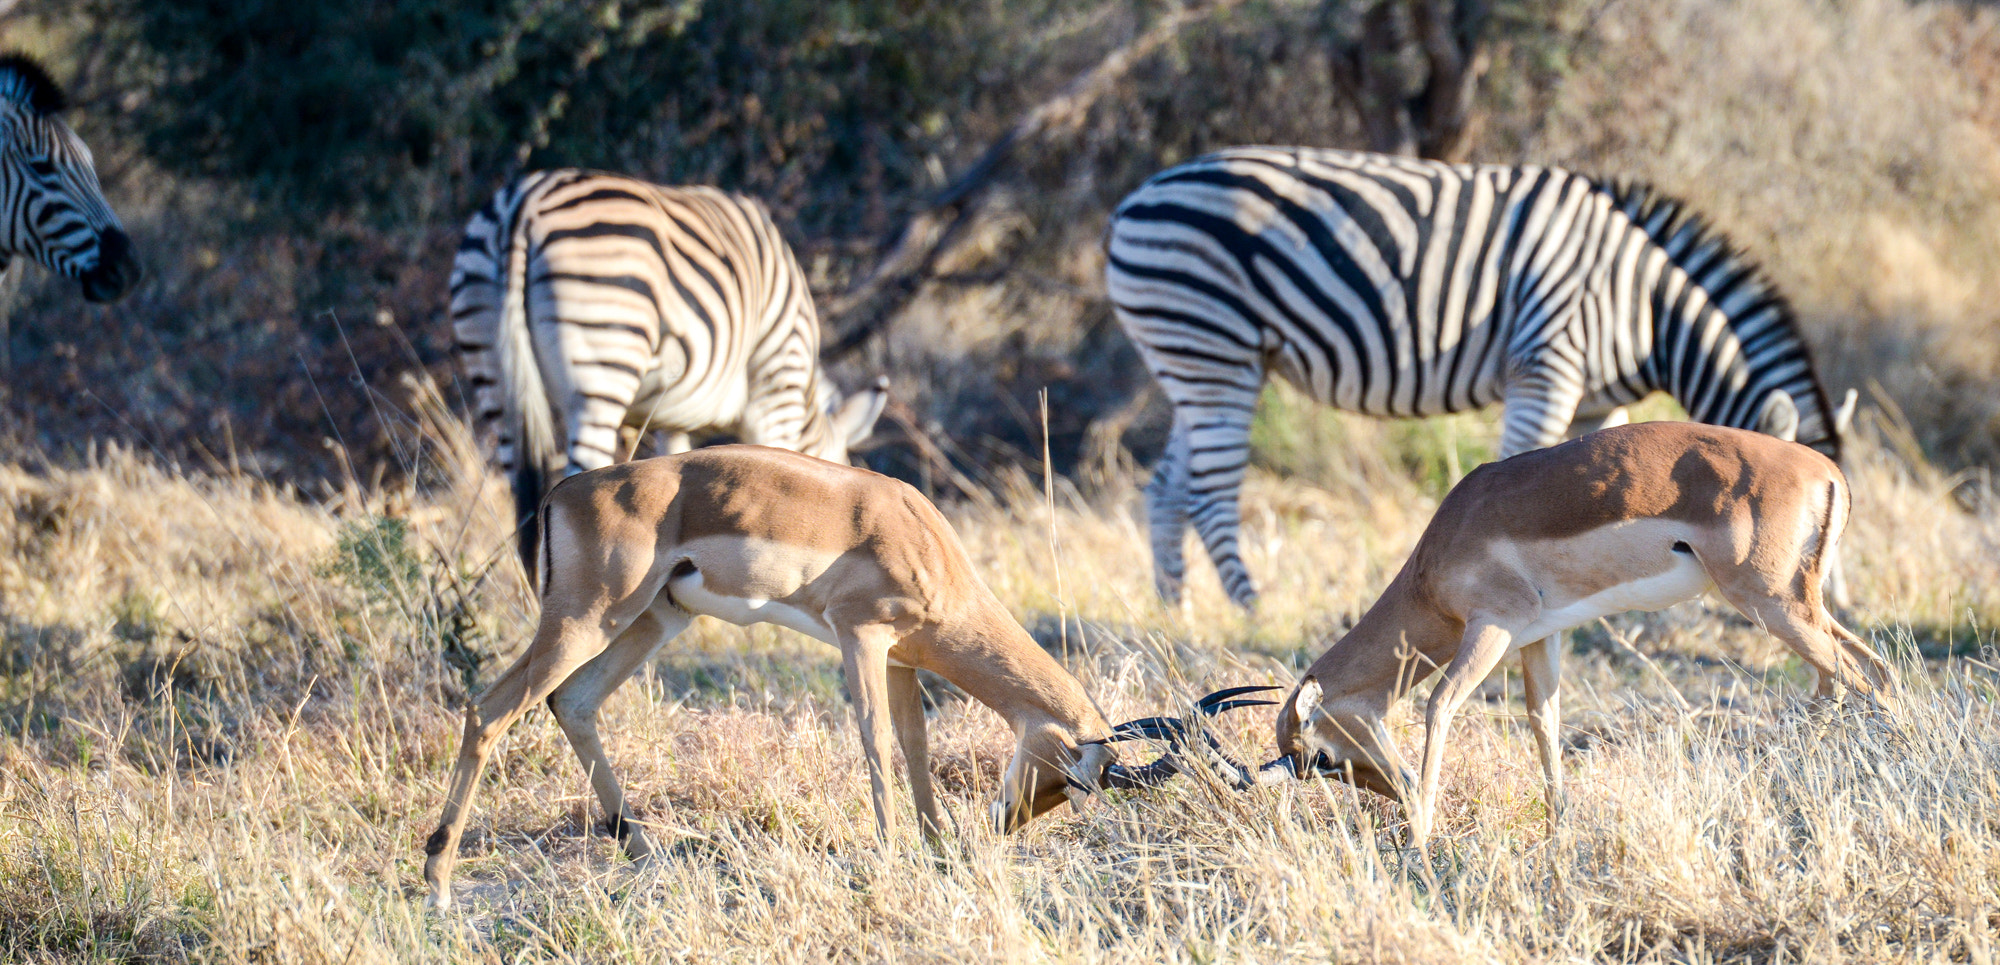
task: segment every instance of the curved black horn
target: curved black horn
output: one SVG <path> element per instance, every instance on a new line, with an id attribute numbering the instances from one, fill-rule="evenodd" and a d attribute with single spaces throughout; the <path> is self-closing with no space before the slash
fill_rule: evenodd
<path id="1" fill-rule="evenodd" d="M 1187 750 L 1190 729 L 1199 734 L 1208 750 L 1216 756 L 1226 777 L 1240 789 L 1259 782 L 1256 774 L 1227 756 L 1205 727 L 1191 727 L 1185 719 L 1173 717 L 1150 717 L 1118 724 L 1104 742 L 1142 739 L 1164 741 L 1168 746 L 1166 752 L 1153 762 L 1132 768 L 1115 763 L 1108 766 L 1103 778 L 1104 787 L 1131 789 L 1159 786 L 1180 772 L 1180 756 Z M 1275 701 L 1239 699 L 1246 695 L 1281 689 L 1269 686 L 1246 686 L 1225 689 L 1209 694 L 1196 703 L 1196 709 L 1202 716 L 1214 717 L 1226 711 L 1261 705 L 1275 705 Z"/>

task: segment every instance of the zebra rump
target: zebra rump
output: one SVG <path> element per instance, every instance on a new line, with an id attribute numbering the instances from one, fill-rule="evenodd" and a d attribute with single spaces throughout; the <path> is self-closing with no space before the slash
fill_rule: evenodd
<path id="1" fill-rule="evenodd" d="M 1555 168 L 1459 165 L 1346 151 L 1253 146 L 1222 151 L 1164 171 L 1126 197 L 1107 228 L 1107 286 L 1119 320 L 1174 407 L 1174 429 L 1148 492 L 1157 588 L 1169 602 L 1181 596 L 1183 530 L 1193 523 L 1234 602 L 1250 607 L 1257 592 L 1238 550 L 1240 486 L 1248 463 L 1250 422 L 1267 373 L 1274 372 L 1321 403 L 1376 416 L 1428 416 L 1505 404 L 1500 457 L 1558 442 L 1573 423 L 1588 424 L 1657 390 L 1669 393 L 1699 422 L 1769 431 L 1839 458 L 1839 427 L 1786 302 L 1751 262 L 1681 203 L 1643 185 L 1599 180 Z"/>
<path id="2" fill-rule="evenodd" d="M 667 434 L 669 452 L 687 447 L 693 434 L 730 433 L 742 442 L 783 447 L 841 463 L 871 429 L 887 398 L 882 382 L 842 402 L 818 364 L 819 325 L 803 272 L 761 203 L 707 187 L 664 187 L 612 174 L 568 169 L 530 173 L 503 187 L 468 221 L 451 277 L 451 315 L 457 348 L 471 387 L 477 428 L 495 435 L 494 459 L 512 482 L 523 563 L 532 576 L 537 555 L 535 513 L 548 488 L 563 476 L 629 459 L 648 432 Z"/>

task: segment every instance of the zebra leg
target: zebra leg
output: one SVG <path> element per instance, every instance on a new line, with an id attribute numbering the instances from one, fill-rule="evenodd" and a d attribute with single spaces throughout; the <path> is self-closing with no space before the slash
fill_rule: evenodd
<path id="1" fill-rule="evenodd" d="M 616 399 L 592 395 L 581 397 L 580 403 L 565 421 L 569 442 L 567 475 L 628 461 L 633 453 L 623 446 L 622 427 L 629 405 Z"/>
<path id="2" fill-rule="evenodd" d="M 1182 604 L 1185 572 L 1184 547 L 1188 516 L 1189 489 L 1188 470 L 1189 451 L 1187 434 L 1177 412 L 1166 449 L 1145 492 L 1154 564 L 1156 590 L 1162 601 L 1170 605 Z"/>
<path id="3" fill-rule="evenodd" d="M 1575 416 L 1584 392 L 1571 367 L 1566 365 L 1559 371 L 1547 364 L 1538 364 L 1531 367 L 1510 381 L 1505 390 L 1502 437 L 1498 457 L 1503 459 L 1534 449 L 1546 447 L 1560 442 Z"/>
<path id="4" fill-rule="evenodd" d="M 1233 603 L 1246 610 L 1254 609 L 1259 592 L 1240 555 L 1239 537 L 1241 526 L 1240 491 L 1249 457 L 1250 427 L 1256 398 L 1253 393 L 1239 408 L 1218 406 L 1210 410 L 1211 418 L 1201 423 L 1189 420 L 1187 465 L 1190 519 L 1215 565 L 1224 589 Z"/>
<path id="5" fill-rule="evenodd" d="M 1578 413 L 1570 423 L 1567 437 L 1572 439 L 1603 429 L 1626 425 L 1630 423 L 1630 415 L 1626 407 L 1618 406 L 1600 414 L 1588 414 Z"/>

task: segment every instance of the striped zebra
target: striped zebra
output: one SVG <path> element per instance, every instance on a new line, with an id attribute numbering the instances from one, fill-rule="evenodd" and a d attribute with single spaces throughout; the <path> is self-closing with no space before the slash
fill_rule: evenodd
<path id="1" fill-rule="evenodd" d="M 0 55 L 0 273 L 7 272 L 23 256 L 79 284 L 87 302 L 112 302 L 130 292 L 142 274 L 129 237 L 101 193 L 90 150 L 60 117 L 66 106 L 65 94 L 36 61 L 21 54 Z"/>
<path id="2" fill-rule="evenodd" d="M 1147 491 L 1157 590 L 1170 603 L 1182 595 L 1184 530 L 1192 520 L 1232 601 L 1251 608 L 1258 591 L 1239 554 L 1239 490 L 1248 463 L 1251 418 L 1268 370 L 1325 404 L 1377 416 L 1431 416 L 1505 403 L 1500 458 L 1559 441 L 1574 422 L 1584 427 L 1659 389 L 1673 395 L 1695 420 L 1791 437 L 1838 459 L 1843 416 L 1830 408 L 1786 303 L 1751 263 L 1683 205 L 1641 185 L 1598 181 L 1556 168 L 1459 165 L 1336 150 L 1254 147 L 1221 151 L 1159 173 L 1122 201 L 1107 230 L 1107 286 L 1119 320 L 1174 406 L 1170 441 Z"/>
<path id="3" fill-rule="evenodd" d="M 496 428 L 495 460 L 512 480 L 523 561 L 534 572 L 536 526 L 528 525 L 547 488 L 563 476 L 629 459 L 648 431 L 666 433 L 670 452 L 688 448 L 690 433 L 731 432 L 744 442 L 786 448 L 845 463 L 849 446 L 867 437 L 887 398 L 883 382 L 842 402 L 818 364 L 820 328 L 804 274 L 762 204 L 707 187 L 664 187 L 612 174 L 566 169 L 528 173 L 503 188 L 469 221 L 449 281 L 455 341 L 473 390 L 477 424 Z"/>

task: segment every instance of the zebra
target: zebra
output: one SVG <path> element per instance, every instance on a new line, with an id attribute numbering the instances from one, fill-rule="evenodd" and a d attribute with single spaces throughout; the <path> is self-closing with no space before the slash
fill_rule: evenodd
<path id="1" fill-rule="evenodd" d="M 1504 403 L 1500 458 L 1558 442 L 1566 429 L 1622 419 L 1622 407 L 1658 389 L 1670 393 L 1697 421 L 1759 430 L 1799 441 L 1837 459 L 1852 391 L 1838 414 L 1830 407 L 1786 301 L 1749 260 L 1682 203 L 1643 184 L 1593 179 L 1554 167 L 1462 165 L 1347 151 L 1288 147 L 1243 147 L 1215 152 L 1157 174 L 1122 200 L 1108 224 L 1106 283 L 1118 319 L 1173 406 L 1169 442 L 1146 491 L 1157 592 L 1169 604 L 1182 598 L 1184 531 L 1191 520 L 1234 604 L 1252 609 L 1258 590 L 1239 553 L 1239 491 L 1248 462 L 1251 418 L 1268 370 L 1325 404 L 1377 416 L 1424 417 Z"/>
<path id="2" fill-rule="evenodd" d="M 626 460 L 649 430 L 668 434 L 667 451 L 688 449 L 693 433 L 732 432 L 744 442 L 788 448 L 840 463 L 847 461 L 849 448 L 868 436 L 886 401 L 886 379 L 842 402 L 818 363 L 820 327 L 803 271 L 761 203 L 709 187 L 665 187 L 605 172 L 563 169 L 528 173 L 503 186 L 468 222 L 450 277 L 450 309 L 455 345 L 471 385 L 477 426 L 497 436 L 494 459 L 512 482 L 522 560 L 532 578 L 536 556 L 535 511 L 548 488 L 560 477 Z"/>
<path id="3" fill-rule="evenodd" d="M 134 288 L 143 273 L 130 239 L 102 194 L 89 148 L 62 119 L 67 96 L 38 62 L 24 54 L 0 54 L 0 277 L 9 277 L 16 260 L 24 257 L 80 284 L 84 299 L 95 304 L 116 301 Z"/>

